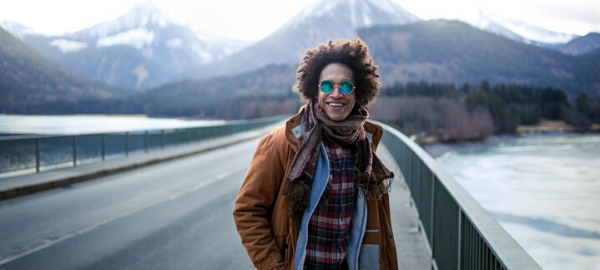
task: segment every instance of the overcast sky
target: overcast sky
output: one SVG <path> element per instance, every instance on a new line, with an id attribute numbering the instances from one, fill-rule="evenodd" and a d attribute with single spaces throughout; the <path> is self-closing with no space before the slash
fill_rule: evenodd
<path id="1" fill-rule="evenodd" d="M 573 34 L 584 35 L 590 32 L 600 32 L 600 0 L 452 0 L 391 0 L 423 19 L 446 18 L 463 18 L 467 20 L 475 14 L 480 7 L 498 14 L 520 20 L 555 31 Z M 229 37 L 233 37 L 248 40 L 258 40 L 272 33 L 314 0 L 179 0 L 155 0 L 154 3 L 180 22 L 187 22 L 199 29 Z M 124 13 L 134 5 L 145 0 L 105 0 L 101 1 L 77 0 L 0 0 L 0 20 L 8 20 L 20 23 L 41 33 L 56 34 L 71 32 L 89 27 L 101 22 L 113 20 Z"/>

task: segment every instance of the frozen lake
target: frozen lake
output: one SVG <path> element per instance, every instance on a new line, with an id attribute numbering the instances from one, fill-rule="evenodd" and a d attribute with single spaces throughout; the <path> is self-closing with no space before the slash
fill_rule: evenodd
<path id="1" fill-rule="evenodd" d="M 555 133 L 506 137 L 495 137 L 483 143 L 467 143 L 452 145 L 433 145 L 425 147 L 436 159 L 445 170 L 451 175 L 487 210 L 496 218 L 499 222 L 536 261 L 545 269 L 600 269 L 600 188 L 600 134 L 587 135 Z"/>

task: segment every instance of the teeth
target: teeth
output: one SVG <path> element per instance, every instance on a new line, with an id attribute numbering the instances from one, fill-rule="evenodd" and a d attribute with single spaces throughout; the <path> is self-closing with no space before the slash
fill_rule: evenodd
<path id="1" fill-rule="evenodd" d="M 341 107 L 344 105 L 340 103 L 329 103 L 330 106 L 335 107 Z"/>

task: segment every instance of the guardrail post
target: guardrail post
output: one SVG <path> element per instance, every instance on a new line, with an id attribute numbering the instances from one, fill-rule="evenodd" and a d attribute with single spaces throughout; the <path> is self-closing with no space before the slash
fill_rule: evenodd
<path id="1" fill-rule="evenodd" d="M 127 157 L 129 154 L 129 132 L 126 132 L 125 145 L 125 156 Z"/>
<path id="2" fill-rule="evenodd" d="M 462 252 L 461 248 L 462 242 L 462 218 L 462 210 L 459 206 L 458 211 L 458 229 L 457 236 L 458 234 L 457 247 L 457 251 L 458 249 L 457 256 L 457 268 L 455 269 L 462 269 L 461 266 L 461 256 Z"/>
<path id="3" fill-rule="evenodd" d="M 165 134 L 164 129 L 161 129 L 161 149 L 164 149 L 165 145 Z"/>
<path id="4" fill-rule="evenodd" d="M 77 136 L 73 136 L 72 142 L 73 156 L 73 166 L 77 166 Z"/>
<path id="5" fill-rule="evenodd" d="M 40 150 L 41 142 L 41 138 L 36 138 L 36 172 L 40 172 L 40 166 L 41 161 L 40 163 L 41 148 Z"/>
<path id="6" fill-rule="evenodd" d="M 175 135 L 174 142 L 174 146 L 178 146 L 180 144 L 179 137 L 179 131 L 178 129 L 174 129 L 174 137 Z"/>
<path id="7" fill-rule="evenodd" d="M 148 133 L 147 129 L 144 133 L 144 142 L 145 152 L 148 152 Z"/>
<path id="8" fill-rule="evenodd" d="M 432 173 L 432 178 L 431 203 L 430 223 L 430 245 L 433 250 L 434 236 L 434 231 L 435 217 L 434 213 L 435 209 L 435 190 L 436 186 L 435 175 L 436 174 Z"/>
<path id="9" fill-rule="evenodd" d="M 102 134 L 102 161 L 105 161 L 106 151 L 106 134 Z"/>

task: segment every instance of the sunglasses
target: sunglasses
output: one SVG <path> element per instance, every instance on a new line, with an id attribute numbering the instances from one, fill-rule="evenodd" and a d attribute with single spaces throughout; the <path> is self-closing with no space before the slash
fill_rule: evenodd
<path id="1" fill-rule="evenodd" d="M 355 88 L 354 84 L 349 80 L 344 80 L 338 85 L 340 90 L 343 94 L 348 95 L 352 93 Z M 333 90 L 336 85 L 330 80 L 323 80 L 319 85 L 320 90 L 325 94 L 329 94 L 334 91 Z"/>

